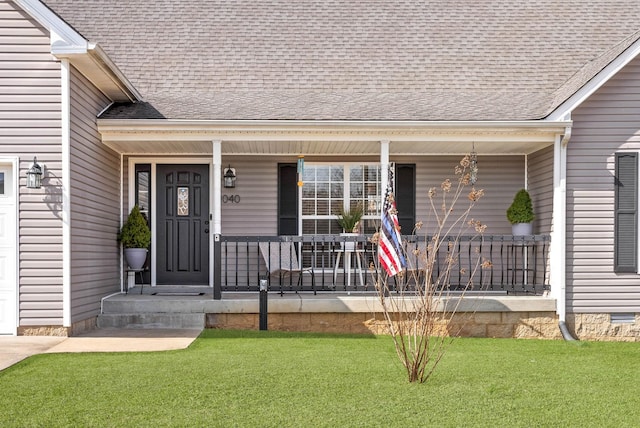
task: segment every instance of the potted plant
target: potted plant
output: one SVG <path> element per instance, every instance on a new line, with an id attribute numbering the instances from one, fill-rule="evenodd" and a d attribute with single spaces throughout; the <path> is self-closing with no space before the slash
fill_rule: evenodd
<path id="1" fill-rule="evenodd" d="M 522 189 L 517 192 L 511 205 L 506 212 L 507 218 L 512 225 L 512 234 L 515 236 L 532 235 L 532 223 L 535 217 L 531 198 L 527 190 Z"/>
<path id="2" fill-rule="evenodd" d="M 118 242 L 123 243 L 125 258 L 130 269 L 134 270 L 138 270 L 142 269 L 146 260 L 147 254 L 151 239 L 151 233 L 145 217 L 140 211 L 139 207 L 136 204 L 131 211 L 126 221 L 122 227 L 118 235 Z"/>
<path id="3" fill-rule="evenodd" d="M 360 222 L 364 213 L 362 205 L 358 204 L 355 208 L 348 210 L 341 209 L 338 218 L 338 224 L 344 229 L 340 236 L 355 236 L 359 234 L 360 230 Z M 355 249 L 356 242 L 351 241 L 342 243 L 345 250 L 352 251 Z"/>

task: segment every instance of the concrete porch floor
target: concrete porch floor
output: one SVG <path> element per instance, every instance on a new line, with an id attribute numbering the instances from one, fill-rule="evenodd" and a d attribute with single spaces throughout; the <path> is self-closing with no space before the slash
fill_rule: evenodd
<path id="1" fill-rule="evenodd" d="M 139 285 L 130 289 L 128 293 L 116 294 L 103 299 L 103 313 L 116 303 L 122 311 L 130 313 L 148 312 L 199 313 L 259 313 L 259 292 L 222 292 L 222 300 L 213 300 L 213 289 L 207 286 L 144 286 L 142 292 Z M 282 295 L 276 291 L 268 293 L 268 313 L 290 313 L 294 312 L 317 313 L 363 312 L 376 313 L 382 311 L 376 292 L 343 292 L 339 291 L 307 292 L 286 292 Z M 467 293 L 458 309 L 461 312 L 511 312 L 556 311 L 556 299 L 544 296 L 516 296 L 493 292 Z"/>

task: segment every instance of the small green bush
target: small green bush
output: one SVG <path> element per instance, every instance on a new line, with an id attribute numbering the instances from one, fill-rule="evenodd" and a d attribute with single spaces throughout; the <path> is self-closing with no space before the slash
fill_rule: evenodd
<path id="1" fill-rule="evenodd" d="M 517 192 L 511 205 L 506 212 L 507 218 L 511 224 L 526 223 L 531 223 L 535 217 L 533 210 L 532 201 L 529 194 L 526 189 L 522 189 Z"/>
<path id="2" fill-rule="evenodd" d="M 147 221 L 136 204 L 131 211 L 118 236 L 118 242 L 121 242 L 124 248 L 147 248 L 150 246 L 151 238 L 150 230 L 148 226 Z"/>

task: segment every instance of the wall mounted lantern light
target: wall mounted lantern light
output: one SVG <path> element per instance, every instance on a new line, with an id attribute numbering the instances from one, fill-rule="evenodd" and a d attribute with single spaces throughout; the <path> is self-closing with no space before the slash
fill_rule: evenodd
<path id="1" fill-rule="evenodd" d="M 34 189 L 40 189 L 42 185 L 43 168 L 37 161 L 37 159 L 34 155 L 34 161 L 30 168 L 26 173 L 27 179 L 27 188 Z"/>
<path id="2" fill-rule="evenodd" d="M 235 188 L 236 174 L 236 170 L 229 165 L 229 167 L 225 168 L 224 171 L 224 187 L 227 188 Z"/>

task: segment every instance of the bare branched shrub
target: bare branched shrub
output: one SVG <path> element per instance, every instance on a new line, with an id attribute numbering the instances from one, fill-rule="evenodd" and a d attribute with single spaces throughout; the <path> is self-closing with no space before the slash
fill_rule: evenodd
<path id="1" fill-rule="evenodd" d="M 472 289 L 481 289 L 477 274 L 481 269 L 490 267 L 491 261 L 483 259 L 478 250 L 472 251 L 471 243 L 482 239 L 486 226 L 470 216 L 472 209 L 484 194 L 483 190 L 475 189 L 470 183 L 469 156 L 465 156 L 455 168 L 455 179 L 443 181 L 439 189 L 434 187 L 427 191 L 431 209 L 426 224 L 418 223 L 414 231 L 415 242 L 404 242 L 407 270 L 389 279 L 384 273 L 378 276 L 376 283 L 377 292 L 388 328 L 394 342 L 396 351 L 407 372 L 409 382 L 424 382 L 430 377 L 454 337 L 458 335 L 462 326 L 452 321 L 466 292 Z M 371 241 L 378 242 L 375 234 Z M 423 228 L 433 229 L 424 233 Z"/>

